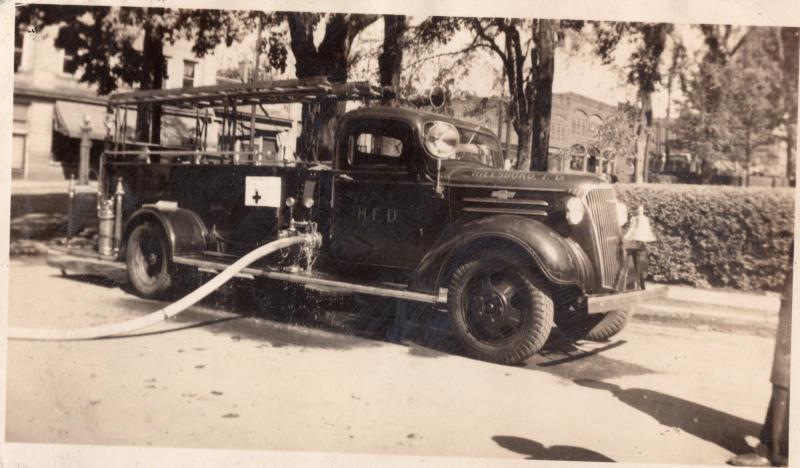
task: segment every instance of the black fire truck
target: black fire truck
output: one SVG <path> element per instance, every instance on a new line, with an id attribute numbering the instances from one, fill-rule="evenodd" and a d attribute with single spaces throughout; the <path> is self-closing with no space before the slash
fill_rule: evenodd
<path id="1" fill-rule="evenodd" d="M 251 265 L 240 274 L 251 279 L 268 279 L 430 304 L 451 314 L 455 334 L 474 357 L 500 363 L 518 363 L 540 350 L 555 326 L 580 338 L 604 340 L 621 330 L 627 319 L 627 307 L 654 293 L 643 289 L 646 260 L 638 240 L 623 239 L 627 213 L 611 185 L 593 176 L 504 170 L 500 141 L 489 129 L 433 112 L 378 104 L 385 91 L 365 83 L 333 84 L 320 78 L 124 93 L 110 97 L 113 139 L 101 159 L 98 201 L 99 241 L 94 250 L 70 248 L 51 263 L 76 267 L 75 258 L 125 265 L 130 286 L 145 298 L 166 298 L 188 272 L 219 272 L 256 247 L 283 237 L 312 233 L 321 235 L 321 245 L 286 248 Z M 309 161 L 286 143 L 273 156 L 254 150 L 245 151 L 231 144 L 247 122 L 223 122 L 216 148 L 207 148 L 209 109 L 241 109 L 279 103 L 318 103 L 327 100 L 354 100 L 367 104 L 348 113 L 337 122 L 332 159 Z M 126 113 L 145 105 L 191 109 L 197 116 L 192 147 L 176 150 L 132 140 Z"/>

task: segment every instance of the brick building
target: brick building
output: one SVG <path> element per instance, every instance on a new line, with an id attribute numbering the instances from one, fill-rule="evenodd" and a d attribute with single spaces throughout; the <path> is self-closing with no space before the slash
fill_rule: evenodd
<path id="1" fill-rule="evenodd" d="M 618 161 L 614 155 L 594 146 L 592 141 L 595 128 L 617 111 L 615 106 L 581 95 L 571 92 L 553 94 L 548 162 L 548 172 L 592 172 L 623 175 L 632 170 L 628 161 Z M 456 98 L 452 103 L 454 114 L 492 129 L 500 136 L 501 140 L 510 150 L 508 154 L 513 159 L 516 153 L 517 135 L 499 108 L 499 98 L 472 98 L 460 99 Z"/>

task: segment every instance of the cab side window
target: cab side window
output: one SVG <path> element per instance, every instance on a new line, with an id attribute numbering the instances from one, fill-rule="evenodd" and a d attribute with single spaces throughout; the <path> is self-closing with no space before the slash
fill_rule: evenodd
<path id="1" fill-rule="evenodd" d="M 410 145 L 411 131 L 406 125 L 400 122 L 384 121 L 367 121 L 359 122 L 351 127 L 350 136 L 350 147 L 349 162 L 352 167 L 357 169 L 406 167 L 410 158 Z"/>

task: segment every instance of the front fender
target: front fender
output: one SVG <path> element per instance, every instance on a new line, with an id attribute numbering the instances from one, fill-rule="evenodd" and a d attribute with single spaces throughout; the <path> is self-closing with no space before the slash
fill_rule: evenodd
<path id="1" fill-rule="evenodd" d="M 200 218 L 193 212 L 187 209 L 172 207 L 163 208 L 155 205 L 143 205 L 140 209 L 133 213 L 126 224 L 124 239 L 125 241 L 133 228 L 143 222 L 149 221 L 159 223 L 166 233 L 170 248 L 170 255 L 182 255 L 199 253 L 206 249 L 206 241 L 208 232 Z"/>
<path id="2" fill-rule="evenodd" d="M 497 215 L 469 221 L 454 223 L 445 230 L 431 249 L 420 262 L 412 275 L 410 285 L 412 289 L 437 293 L 439 287 L 446 287 L 448 268 L 454 262 L 458 263 L 469 258 L 473 251 L 468 247 L 478 244 L 484 249 L 493 244 L 501 248 L 500 243 L 511 244 L 525 251 L 539 270 L 548 280 L 557 285 L 575 285 L 585 290 L 593 284 L 594 271 L 587 255 L 576 242 L 563 237 L 541 222 L 520 216 L 510 215 Z"/>

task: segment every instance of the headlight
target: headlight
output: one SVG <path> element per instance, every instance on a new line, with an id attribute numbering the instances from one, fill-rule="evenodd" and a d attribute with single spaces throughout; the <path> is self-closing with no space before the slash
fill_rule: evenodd
<path id="1" fill-rule="evenodd" d="M 620 202 L 616 202 L 616 207 L 617 219 L 620 226 L 624 226 L 628 219 L 629 213 L 627 207 L 624 203 Z"/>
<path id="2" fill-rule="evenodd" d="M 456 148 L 459 142 L 459 135 L 458 131 L 453 125 L 443 122 L 435 122 L 426 132 L 424 141 L 426 149 L 437 159 L 450 159 L 455 156 Z"/>
<path id="3" fill-rule="evenodd" d="M 570 225 L 576 225 L 580 223 L 584 216 L 584 208 L 583 204 L 579 198 L 573 197 L 567 201 L 566 206 L 566 218 Z"/>

